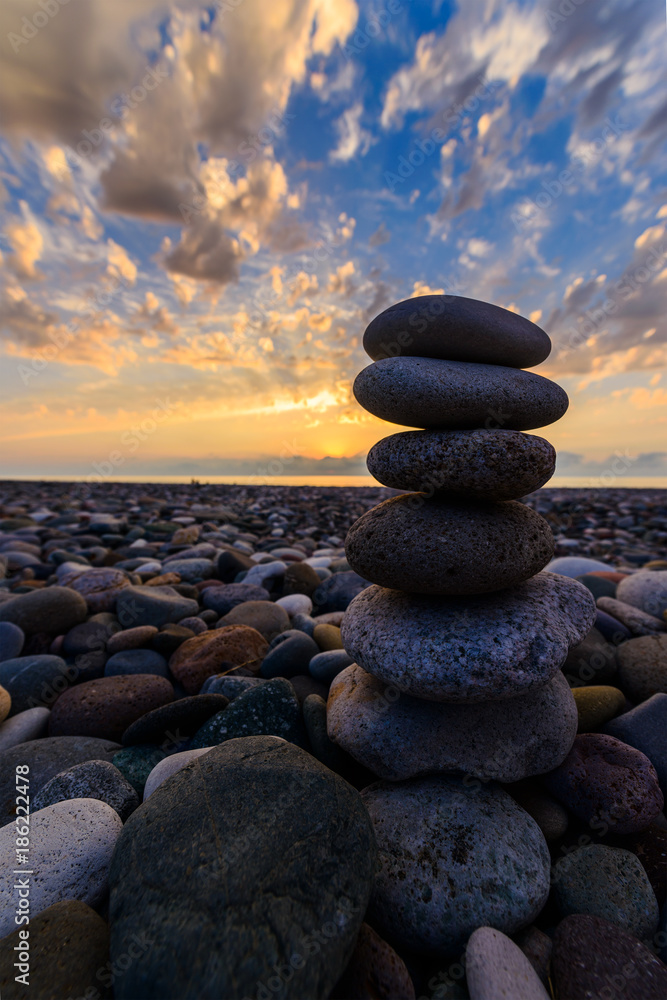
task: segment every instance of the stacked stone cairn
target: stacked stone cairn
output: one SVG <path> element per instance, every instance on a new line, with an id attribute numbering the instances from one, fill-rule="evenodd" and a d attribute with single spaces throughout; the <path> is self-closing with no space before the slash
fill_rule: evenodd
<path id="1" fill-rule="evenodd" d="M 336 677 L 330 691 L 326 717 L 330 738 L 382 779 L 361 792 L 375 827 L 380 861 L 370 912 L 387 939 L 422 954 L 440 955 L 462 949 L 475 929 L 487 924 L 509 935 L 533 922 L 549 894 L 550 859 L 546 841 L 537 823 L 502 786 L 554 770 L 569 754 L 578 728 L 575 701 L 561 668 L 570 647 L 582 641 L 594 623 L 596 610 L 591 593 L 576 580 L 542 571 L 553 555 L 553 536 L 545 519 L 517 500 L 542 486 L 554 473 L 555 451 L 549 442 L 525 431 L 552 423 L 566 413 L 568 397 L 556 383 L 524 369 L 544 362 L 552 346 L 546 333 L 526 319 L 496 306 L 462 297 L 430 295 L 398 303 L 380 314 L 365 331 L 364 347 L 374 361 L 357 376 L 353 393 L 367 411 L 393 423 L 422 429 L 392 434 L 378 442 L 368 455 L 368 469 L 382 484 L 405 492 L 381 503 L 356 520 L 346 539 L 349 566 L 372 583 L 351 602 L 341 628 L 345 648 L 355 662 Z"/>

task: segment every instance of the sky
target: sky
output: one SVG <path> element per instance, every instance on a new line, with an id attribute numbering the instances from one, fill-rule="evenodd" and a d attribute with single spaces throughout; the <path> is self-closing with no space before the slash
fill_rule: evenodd
<path id="1" fill-rule="evenodd" d="M 412 295 L 442 292 L 484 299 L 529 317 L 549 333 L 554 350 L 536 371 L 559 382 L 571 397 L 567 416 L 542 432 L 558 448 L 560 475 L 667 476 L 667 252 L 665 8 L 663 0 L 432 0 L 220 0 L 210 5 L 187 0 L 4 0 L 0 6 L 0 352 L 1 476 L 352 475 L 365 472 L 364 455 L 376 440 L 399 429 L 365 413 L 351 395 L 354 377 L 369 361 L 361 345 L 364 328 L 381 309 Z"/>

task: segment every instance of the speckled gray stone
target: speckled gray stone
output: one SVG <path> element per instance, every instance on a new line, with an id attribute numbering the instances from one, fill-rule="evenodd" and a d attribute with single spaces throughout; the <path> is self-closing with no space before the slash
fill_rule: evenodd
<path id="1" fill-rule="evenodd" d="M 630 851 L 600 844 L 591 844 L 572 851 L 555 863 L 553 871 L 553 889 L 555 900 L 563 917 L 573 914 L 588 914 L 606 919 L 642 940 L 653 935 L 658 926 L 659 906 L 647 874 L 638 857 Z"/>
<path id="2" fill-rule="evenodd" d="M 616 598 L 630 605 L 634 606 L 655 617 L 661 618 L 667 610 L 667 570 L 641 570 L 619 581 Z"/>
<path id="3" fill-rule="evenodd" d="M 30 912 L 33 916 L 62 899 L 78 899 L 94 907 L 101 902 L 105 894 L 112 852 L 123 825 L 118 813 L 104 802 L 87 798 L 59 802 L 31 814 L 29 866 L 33 873 L 30 877 Z M 14 887 L 17 877 L 6 864 L 0 874 L 0 938 L 16 928 L 14 917 L 17 904 L 17 891 Z M 16 825 L 12 822 L 0 829 L 0 856 L 6 859 L 15 855 Z"/>
<path id="4" fill-rule="evenodd" d="M 575 580 L 544 572 L 506 592 L 460 598 L 447 598 L 405 594 L 373 585 L 360 593 L 350 605 L 340 628 L 347 653 L 365 670 L 415 697 L 438 701 L 486 701 L 518 695 L 547 682 L 564 661 L 569 646 L 579 642 L 587 634 L 595 618 L 595 604 L 589 591 Z"/>
<path id="5" fill-rule="evenodd" d="M 114 765 L 107 761 L 95 760 L 75 765 L 54 776 L 32 799 L 32 810 L 37 811 L 61 801 L 83 798 L 96 799 L 105 802 L 115 810 L 124 822 L 139 804 L 139 798 L 135 790 Z"/>
<path id="6" fill-rule="evenodd" d="M 392 488 L 419 491 L 431 494 L 444 491 L 498 501 L 518 499 L 543 486 L 554 474 L 556 455 L 554 447 L 542 437 L 506 429 L 474 429 L 455 431 L 439 430 L 407 431 L 391 435 L 378 441 L 370 450 L 366 459 L 369 472 L 380 482 Z"/>
<path id="7" fill-rule="evenodd" d="M 493 304 L 461 296 L 432 294 L 403 300 L 386 309 L 373 319 L 364 333 L 363 346 L 369 356 L 375 360 L 402 355 L 472 361 L 523 368 L 533 367 L 546 359 L 551 349 L 550 339 L 543 330 L 522 316 Z"/>
<path id="8" fill-rule="evenodd" d="M 380 782 L 364 789 L 361 794 L 374 826 L 379 852 L 379 866 L 369 912 L 375 927 L 389 939 L 416 952 L 441 956 L 445 953 L 460 953 L 472 931 L 488 923 L 509 934 L 532 922 L 545 904 L 549 890 L 550 860 L 546 841 L 535 822 L 499 787 L 445 777 L 427 777 L 396 784 Z"/>
<path id="9" fill-rule="evenodd" d="M 492 927 L 479 927 L 471 936 L 466 946 L 465 957 L 466 980 L 471 997 L 475 1000 L 550 1000 L 550 996 L 545 989 L 531 963 L 520 948 L 507 936 Z"/>
<path id="10" fill-rule="evenodd" d="M 346 557 L 351 567 L 362 577 L 384 587 L 414 593 L 453 595 L 479 594 L 509 588 L 535 575 L 550 561 L 554 551 L 554 538 L 548 522 L 529 507 L 516 501 L 499 502 L 432 498 L 422 493 L 407 493 L 384 501 L 361 516 L 349 529 L 345 544 Z"/>
<path id="11" fill-rule="evenodd" d="M 331 739 L 381 778 L 399 780 L 433 772 L 456 772 L 470 774 L 478 778 L 511 782 L 552 770 L 565 759 L 573 743 L 577 727 L 576 705 L 568 684 L 560 671 L 545 685 L 512 699 L 469 704 L 433 702 L 402 695 L 355 664 L 342 671 L 332 683 L 327 704 L 327 731 Z"/>
<path id="12" fill-rule="evenodd" d="M 537 374 L 506 367 L 415 357 L 398 357 L 379 361 L 362 370 L 356 377 L 353 388 L 354 394 L 361 406 L 381 419 L 410 427 L 461 429 L 473 428 L 526 430 L 547 425 L 562 417 L 568 406 L 568 396 L 559 385 Z"/>

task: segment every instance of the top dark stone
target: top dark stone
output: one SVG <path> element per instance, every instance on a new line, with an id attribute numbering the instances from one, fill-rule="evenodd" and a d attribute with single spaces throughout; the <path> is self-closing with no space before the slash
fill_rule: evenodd
<path id="1" fill-rule="evenodd" d="M 413 356 L 484 363 L 520 368 L 534 367 L 546 359 L 551 351 L 551 341 L 542 329 L 523 317 L 492 304 L 460 296 L 444 295 L 427 295 L 404 300 L 383 311 L 371 322 L 364 333 L 363 346 L 369 356 L 374 360 L 400 356 Z"/>

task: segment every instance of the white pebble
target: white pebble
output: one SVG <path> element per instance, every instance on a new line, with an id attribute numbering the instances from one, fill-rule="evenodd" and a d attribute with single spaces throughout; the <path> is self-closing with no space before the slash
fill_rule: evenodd
<path id="1" fill-rule="evenodd" d="M 284 608 L 290 617 L 292 617 L 297 614 L 304 614 L 309 615 L 312 611 L 313 605 L 311 600 L 307 595 L 295 593 L 278 599 L 275 603 Z"/>
<path id="2" fill-rule="evenodd" d="M 192 761 L 209 751 L 213 747 L 207 747 L 187 750 L 174 754 L 162 759 L 149 774 L 144 789 L 143 800 L 145 801 L 155 790 L 160 784 L 173 774 L 179 771 Z"/>

